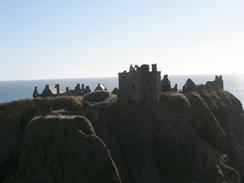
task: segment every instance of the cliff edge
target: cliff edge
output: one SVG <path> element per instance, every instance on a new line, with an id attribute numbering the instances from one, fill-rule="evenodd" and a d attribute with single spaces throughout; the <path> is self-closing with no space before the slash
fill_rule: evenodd
<path id="1" fill-rule="evenodd" d="M 139 105 L 135 103 L 122 102 L 115 99 L 95 104 L 87 104 L 82 97 L 66 97 L 48 98 L 18 101 L 0 105 L 0 181 L 5 183 L 26 182 L 120 182 L 142 183 L 151 182 L 157 183 L 194 182 L 204 183 L 209 182 L 243 182 L 244 178 L 244 114 L 241 103 L 231 94 L 225 91 L 203 91 L 190 91 L 181 93 L 171 92 L 162 93 L 158 104 L 150 106 Z"/>

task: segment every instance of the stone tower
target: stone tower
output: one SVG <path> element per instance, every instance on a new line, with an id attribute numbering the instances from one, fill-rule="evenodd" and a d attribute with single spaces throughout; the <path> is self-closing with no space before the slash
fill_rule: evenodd
<path id="1" fill-rule="evenodd" d="M 140 67 L 136 65 L 134 68 L 131 64 L 129 72 L 126 71 L 119 73 L 119 98 L 122 100 L 129 101 L 133 101 L 138 103 L 153 104 L 158 103 L 160 98 L 161 84 L 161 72 L 157 70 L 157 66 L 156 64 L 152 64 L 152 69 L 150 72 L 150 66 L 145 64 Z"/>

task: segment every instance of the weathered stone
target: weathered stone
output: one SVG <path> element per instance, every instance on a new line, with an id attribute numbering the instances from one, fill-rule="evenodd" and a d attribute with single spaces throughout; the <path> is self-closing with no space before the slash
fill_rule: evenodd
<path id="1" fill-rule="evenodd" d="M 152 104 L 158 103 L 160 96 L 161 85 L 160 82 L 161 78 L 160 77 L 160 71 L 157 71 L 157 67 L 156 64 L 152 64 L 152 71 L 149 71 L 149 65 L 143 64 L 145 65 L 141 65 L 141 67 L 137 66 L 136 65 L 134 69 L 131 65 L 129 72 L 123 72 L 119 73 L 119 89 L 120 93 L 119 96 L 120 100 L 125 101 L 131 101 L 139 103 Z"/>

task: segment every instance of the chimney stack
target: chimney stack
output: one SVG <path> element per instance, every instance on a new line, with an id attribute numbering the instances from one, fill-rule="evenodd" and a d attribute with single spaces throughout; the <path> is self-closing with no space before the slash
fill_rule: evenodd
<path id="1" fill-rule="evenodd" d="M 69 87 L 66 87 L 66 93 L 69 94 Z"/>
<path id="2" fill-rule="evenodd" d="M 57 93 L 59 96 L 60 92 L 60 86 L 61 85 L 57 84 L 55 86 L 57 90 Z"/>

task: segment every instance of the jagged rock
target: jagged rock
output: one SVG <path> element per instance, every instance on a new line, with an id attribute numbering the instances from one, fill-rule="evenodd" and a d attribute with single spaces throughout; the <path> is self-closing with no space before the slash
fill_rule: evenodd
<path id="1" fill-rule="evenodd" d="M 110 153 L 106 146 L 95 134 L 93 127 L 87 119 L 81 116 L 61 116 L 50 116 L 34 118 L 28 125 L 24 136 L 22 149 L 19 161 L 19 169 L 16 178 L 16 182 L 23 182 L 27 183 L 38 182 L 42 183 L 45 182 L 71 182 L 75 183 L 82 182 L 102 182 L 119 183 L 120 181 L 118 171 L 111 158 Z"/>

